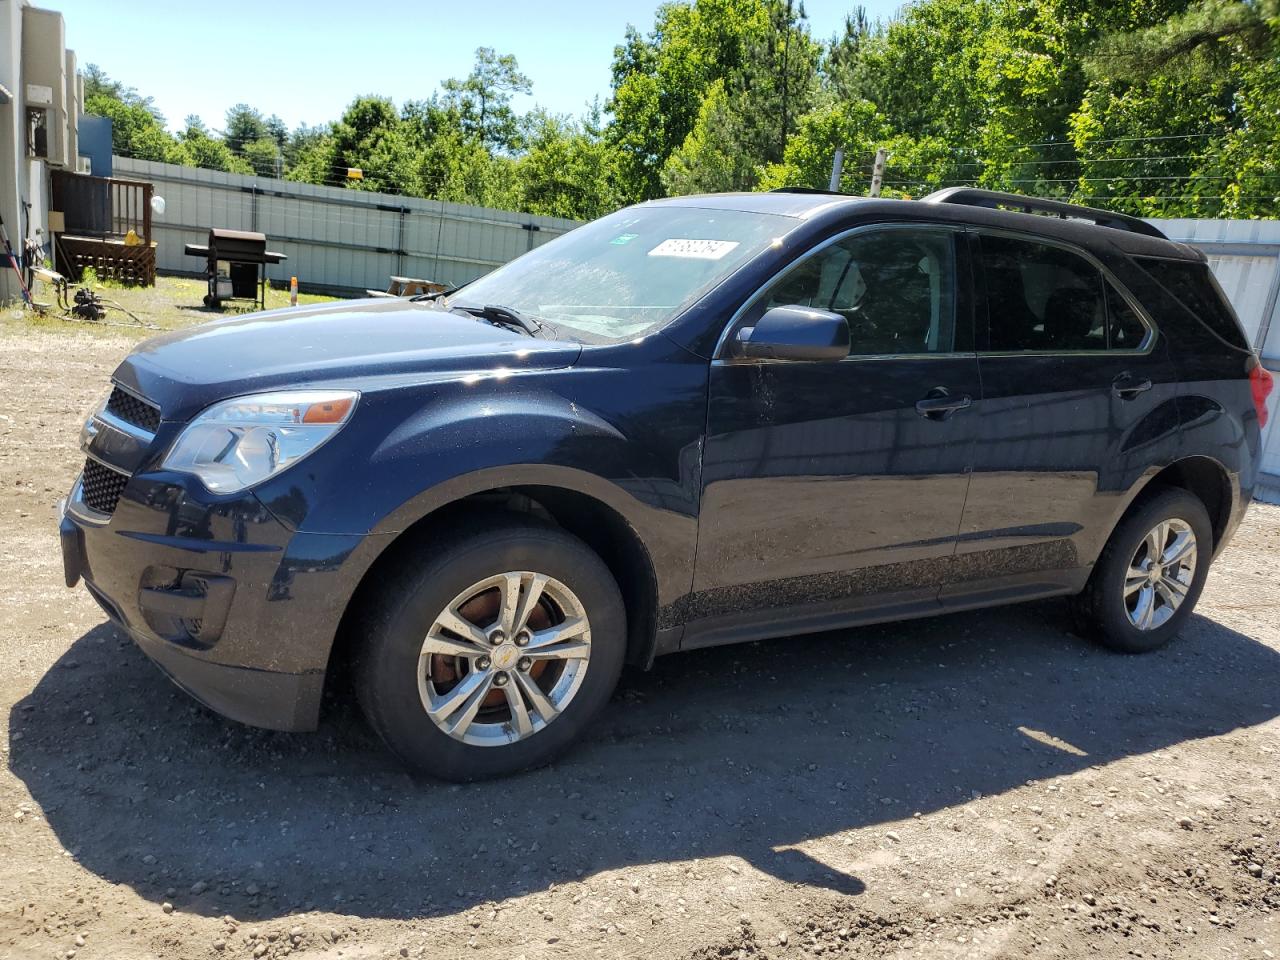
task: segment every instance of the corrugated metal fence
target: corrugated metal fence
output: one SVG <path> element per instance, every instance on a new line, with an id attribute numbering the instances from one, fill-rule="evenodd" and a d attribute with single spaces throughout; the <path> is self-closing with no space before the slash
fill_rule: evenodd
<path id="1" fill-rule="evenodd" d="M 1205 220 L 1172 219 L 1151 221 L 1172 239 L 1184 241 L 1204 251 L 1217 278 L 1241 318 L 1253 346 L 1260 352 L 1265 366 L 1280 380 L 1280 221 Z M 1265 432 L 1260 497 L 1280 504 L 1280 391 L 1274 391 L 1269 403 L 1271 414 Z"/>
<path id="2" fill-rule="evenodd" d="M 196 272 L 202 268 L 198 261 L 182 254 L 185 243 L 205 243 L 211 227 L 258 231 L 267 234 L 270 249 L 288 254 L 286 263 L 267 267 L 270 280 L 284 281 L 297 275 L 303 290 L 339 292 L 386 288 L 391 275 L 409 276 L 452 284 L 468 281 L 577 226 L 576 221 L 414 198 L 238 175 L 116 156 L 113 160 L 115 176 L 152 181 L 167 205 L 164 214 L 153 219 L 158 269 L 167 272 Z"/>

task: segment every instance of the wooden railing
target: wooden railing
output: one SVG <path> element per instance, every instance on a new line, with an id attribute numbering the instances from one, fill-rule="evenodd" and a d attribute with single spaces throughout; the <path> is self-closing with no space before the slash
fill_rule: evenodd
<path id="1" fill-rule="evenodd" d="M 52 208 L 64 213 L 65 233 L 77 236 L 104 238 L 123 238 L 131 229 L 145 242 L 150 242 L 152 226 L 151 201 L 155 187 L 151 182 L 123 179 L 95 177 L 54 170 Z"/>
<path id="2" fill-rule="evenodd" d="M 64 228 L 53 237 L 56 270 L 77 281 L 86 267 L 92 267 L 100 277 L 111 278 L 125 283 L 151 285 L 155 279 L 155 250 L 152 243 L 152 217 L 151 202 L 154 191 L 153 183 L 134 180 L 86 176 L 62 171 L 53 171 L 51 209 L 63 213 Z M 137 235 L 139 243 L 126 242 L 130 230 Z"/>
<path id="3" fill-rule="evenodd" d="M 152 214 L 151 201 L 155 186 L 149 182 L 107 178 L 111 201 L 112 225 L 112 233 L 117 236 L 124 236 L 132 229 L 145 243 L 151 241 L 151 220 Z"/>

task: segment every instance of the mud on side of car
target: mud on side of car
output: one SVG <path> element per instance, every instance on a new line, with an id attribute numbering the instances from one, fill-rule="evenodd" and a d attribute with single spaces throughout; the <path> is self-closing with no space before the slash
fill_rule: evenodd
<path id="1" fill-rule="evenodd" d="M 453 780 L 499 775 L 545 762 L 579 738 L 607 702 L 622 669 L 679 650 L 1063 595 L 1080 629 L 1120 652 L 1153 651 L 1172 640 L 1193 610 L 1211 563 L 1235 530 L 1252 496 L 1271 383 L 1201 255 L 1136 218 L 1029 198 L 959 189 L 910 203 L 795 191 L 679 198 L 628 208 L 579 228 L 446 295 L 430 299 L 349 301 L 217 321 L 148 341 L 122 362 L 80 437 L 86 458 L 61 517 L 67 585 L 80 583 L 176 683 L 228 718 L 285 731 L 314 729 L 327 681 L 350 674 L 369 722 L 411 766 Z"/>

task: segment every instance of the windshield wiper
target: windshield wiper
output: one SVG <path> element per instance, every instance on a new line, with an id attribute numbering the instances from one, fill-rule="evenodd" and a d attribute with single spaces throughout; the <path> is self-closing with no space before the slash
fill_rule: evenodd
<path id="1" fill-rule="evenodd" d="M 504 305 L 490 304 L 482 306 L 455 304 L 453 309 L 458 309 L 497 325 L 519 330 L 533 336 L 538 336 L 545 327 L 543 322 L 533 317 L 521 313 L 515 309 Z"/>
<path id="2" fill-rule="evenodd" d="M 410 302 L 414 302 L 433 301 L 448 296 L 457 291 L 460 287 L 454 286 L 438 291 L 419 294 L 408 298 Z"/>

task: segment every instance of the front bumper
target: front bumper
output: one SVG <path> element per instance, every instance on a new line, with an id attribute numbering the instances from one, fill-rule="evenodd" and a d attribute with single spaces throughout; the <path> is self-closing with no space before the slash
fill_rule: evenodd
<path id="1" fill-rule="evenodd" d="M 294 732 L 316 728 L 325 672 L 338 624 L 358 578 L 345 564 L 364 537 L 293 533 L 251 494 L 223 498 L 209 494 L 193 477 L 165 472 L 132 476 L 110 518 L 94 512 L 84 504 L 77 481 L 59 522 L 66 583 L 71 587 L 82 578 L 94 599 L 180 687 L 217 712 L 249 725 Z"/>

